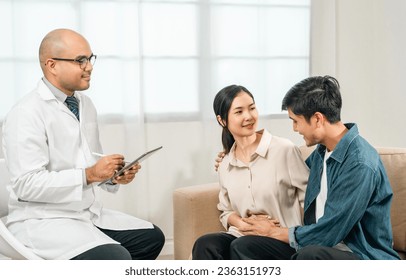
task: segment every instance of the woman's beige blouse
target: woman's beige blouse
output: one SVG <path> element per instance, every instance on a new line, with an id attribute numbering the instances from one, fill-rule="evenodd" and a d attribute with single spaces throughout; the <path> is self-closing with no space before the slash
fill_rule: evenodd
<path id="1" fill-rule="evenodd" d="M 235 213 L 242 217 L 247 217 L 252 214 L 266 214 L 279 220 L 282 227 L 290 227 L 302 224 L 301 211 L 303 205 L 305 190 L 307 183 L 309 171 L 301 156 L 300 151 L 290 140 L 273 136 L 266 130 L 258 132 L 263 134 L 256 151 L 248 165 L 235 158 L 235 143 L 232 147 L 229 154 L 225 156 L 219 168 L 219 180 L 221 189 L 219 195 L 219 200 L 218 209 L 223 212 L 220 216 L 220 220 L 225 228 L 232 234 L 236 236 L 242 235 L 233 227 L 229 227 L 227 222 L 230 215 Z"/>

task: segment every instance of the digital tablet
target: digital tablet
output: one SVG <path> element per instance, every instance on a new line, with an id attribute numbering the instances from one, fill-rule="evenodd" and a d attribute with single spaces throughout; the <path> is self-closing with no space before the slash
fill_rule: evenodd
<path id="1" fill-rule="evenodd" d="M 113 184 L 112 181 L 114 178 L 119 176 L 123 175 L 125 171 L 131 168 L 135 165 L 143 161 L 162 148 L 162 146 L 156 148 L 146 152 L 138 157 L 134 160 L 123 167 L 118 171 L 110 178 L 98 184 L 99 185 L 101 185 L 107 183 Z"/>

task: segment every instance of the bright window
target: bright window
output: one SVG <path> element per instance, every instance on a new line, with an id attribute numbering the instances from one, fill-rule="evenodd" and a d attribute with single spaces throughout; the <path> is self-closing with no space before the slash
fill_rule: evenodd
<path id="1" fill-rule="evenodd" d="M 2 78 L 2 101 L 0 105 L 0 119 L 4 117 L 14 103 L 34 87 L 42 75 L 38 62 L 38 48 L 41 40 L 49 30 L 61 27 L 75 29 L 88 39 L 94 53 L 98 55 L 89 92 L 101 115 L 130 115 L 134 112 L 143 113 L 153 119 L 175 114 L 179 119 L 187 115 L 197 116 L 211 113 L 211 106 L 214 95 L 222 88 L 230 84 L 245 85 L 255 96 L 261 115 L 280 114 L 281 99 L 292 85 L 309 74 L 309 52 L 310 0 L 126 0 L 81 0 L 0 0 L 0 32 L 2 40 L 0 47 L 0 74 Z"/>

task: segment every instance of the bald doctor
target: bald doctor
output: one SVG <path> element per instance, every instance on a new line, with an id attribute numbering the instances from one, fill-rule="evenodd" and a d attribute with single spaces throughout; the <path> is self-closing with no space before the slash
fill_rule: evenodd
<path id="1" fill-rule="evenodd" d="M 111 185 L 104 184 L 99 187 L 98 183 L 114 175 L 114 171 L 124 166 L 124 156 L 117 154 L 96 158 L 92 153 L 102 153 L 99 137 L 96 109 L 89 97 L 79 92 L 89 88 L 92 70 L 96 58 L 85 38 L 73 30 L 57 29 L 47 34 L 42 41 L 39 50 L 39 60 L 44 76 L 38 83 L 37 87 L 14 106 L 5 119 L 3 126 L 3 150 L 11 178 L 8 221 L 6 226 L 22 243 L 40 257 L 47 259 L 155 259 L 162 249 L 164 242 L 164 235 L 158 227 L 148 222 L 123 213 L 103 208 L 97 197 L 96 189 L 100 187 L 109 192 L 117 192 L 122 184 L 129 184 L 133 179 L 141 166 L 137 165 L 122 176 L 115 179 Z"/>

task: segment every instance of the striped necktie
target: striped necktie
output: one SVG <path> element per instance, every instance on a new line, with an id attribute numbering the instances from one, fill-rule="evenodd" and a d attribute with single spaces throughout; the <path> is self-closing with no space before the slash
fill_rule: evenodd
<path id="1" fill-rule="evenodd" d="M 77 99 L 73 96 L 68 96 L 65 101 L 67 105 L 67 106 L 70 110 L 76 117 L 79 121 L 79 110 L 78 103 Z"/>

